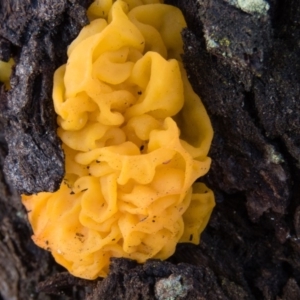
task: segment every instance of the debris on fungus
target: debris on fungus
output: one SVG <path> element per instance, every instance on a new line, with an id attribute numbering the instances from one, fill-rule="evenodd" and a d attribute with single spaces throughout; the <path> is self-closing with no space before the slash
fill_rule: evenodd
<path id="1" fill-rule="evenodd" d="M 90 279 L 107 276 L 111 256 L 130 258 L 142 263 L 151 258 L 166 259 L 172 255 L 178 242 L 199 243 L 200 235 L 207 223 L 214 206 L 214 194 L 202 183 L 194 182 L 208 172 L 211 160 L 207 157 L 213 134 L 211 124 L 201 100 L 192 90 L 181 62 L 182 42 L 180 32 L 186 25 L 180 10 L 155 0 L 95 1 L 90 7 L 88 13 L 91 23 L 85 27 L 69 47 L 67 64 L 60 67 L 54 75 L 53 100 L 57 116 L 58 134 L 62 141 L 65 154 L 65 176 L 59 190 L 53 193 L 45 192 L 30 196 L 23 195 L 22 200 L 28 211 L 29 219 L 34 232 L 33 239 L 37 245 L 51 252 L 56 260 L 75 276 Z"/>

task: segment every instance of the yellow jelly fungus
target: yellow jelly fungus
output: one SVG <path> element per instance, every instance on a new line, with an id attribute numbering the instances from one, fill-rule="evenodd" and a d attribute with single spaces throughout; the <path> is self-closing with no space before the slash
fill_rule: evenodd
<path id="1" fill-rule="evenodd" d="M 173 254 L 178 242 L 199 243 L 200 235 L 207 223 L 214 206 L 214 194 L 202 183 L 193 183 L 209 171 L 211 160 L 207 157 L 213 134 L 211 124 L 201 100 L 192 90 L 180 59 L 183 46 L 180 33 L 186 25 L 181 12 L 176 8 L 154 0 L 98 0 L 91 5 L 88 11 L 91 23 L 83 29 L 68 49 L 68 62 L 56 71 L 54 77 L 53 99 L 59 127 L 58 134 L 62 141 L 65 154 L 65 179 L 56 193 L 42 193 L 30 196 L 22 196 L 23 202 L 29 212 L 29 219 L 34 232 L 33 239 L 37 245 L 52 252 L 55 259 L 75 276 L 90 279 L 107 276 L 111 257 L 127 257 L 142 263 L 151 258 L 166 259 Z"/>
<path id="2" fill-rule="evenodd" d="M 12 71 L 12 67 L 14 64 L 14 62 L 12 58 L 7 62 L 5 62 L 0 60 L 0 82 L 3 82 L 5 86 L 6 89 L 10 89 L 10 81 L 9 83 L 11 73 Z"/>

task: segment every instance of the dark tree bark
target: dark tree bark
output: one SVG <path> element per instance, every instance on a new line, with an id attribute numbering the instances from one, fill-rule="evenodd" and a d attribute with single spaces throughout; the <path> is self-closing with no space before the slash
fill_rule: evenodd
<path id="1" fill-rule="evenodd" d="M 0 299 L 229 299 L 266 299 L 287 300 L 300 299 L 300 77 L 300 1 L 264 0 L 250 1 L 218 0 L 169 0 L 164 2 L 180 7 L 189 27 L 183 31 L 184 49 L 183 60 L 192 85 L 204 103 L 212 122 L 215 134 L 210 153 L 213 163 L 205 181 L 215 193 L 217 203 L 208 226 L 202 235 L 200 246 L 179 244 L 175 253 L 167 262 L 150 261 L 143 265 L 124 259 L 113 259 L 108 278 L 91 281 L 76 279 L 62 270 L 45 251 L 37 248 L 30 239 L 31 232 L 16 190 L 27 193 L 55 189 L 63 173 L 63 156 L 56 135 L 51 103 L 52 75 L 56 67 L 66 59 L 66 46 L 87 21 L 83 12 L 89 1 L 28 1 L 15 1 L 22 9 L 16 10 L 7 0 L 0 4 L 0 20 L 5 20 L 0 27 L 0 59 L 6 60 L 13 55 L 17 63 L 12 79 L 12 92 L 1 91 L 1 117 L 0 232 Z M 20 78 L 21 70 L 30 66 L 34 70 L 24 78 Z M 57 170 L 49 174 L 50 159 L 55 157 Z M 48 152 L 35 146 L 42 140 Z M 25 160 L 29 174 L 21 170 Z M 28 150 L 37 151 L 37 155 L 29 154 Z M 30 110 L 36 104 L 37 110 Z"/>

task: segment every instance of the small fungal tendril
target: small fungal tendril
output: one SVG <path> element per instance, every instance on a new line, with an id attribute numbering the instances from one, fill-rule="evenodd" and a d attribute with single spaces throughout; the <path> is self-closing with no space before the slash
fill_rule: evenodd
<path id="1" fill-rule="evenodd" d="M 10 88 L 10 77 L 14 63 L 13 59 L 11 58 L 8 62 L 2 61 L 0 59 L 0 82 L 4 83 L 6 90 L 9 90 Z"/>

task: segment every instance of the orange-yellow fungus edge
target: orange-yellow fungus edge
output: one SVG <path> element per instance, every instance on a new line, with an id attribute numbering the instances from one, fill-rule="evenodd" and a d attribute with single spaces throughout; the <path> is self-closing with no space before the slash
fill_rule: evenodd
<path id="1" fill-rule="evenodd" d="M 29 220 L 34 231 L 33 240 L 37 245 L 51 252 L 57 262 L 75 276 L 88 279 L 107 276 L 111 257 L 123 257 L 136 260 L 141 263 L 150 258 L 166 259 L 173 254 L 178 242 L 199 243 L 200 235 L 207 223 L 215 203 L 213 192 L 202 183 L 194 182 L 209 171 L 211 160 L 207 155 L 212 141 L 213 132 L 209 118 L 201 101 L 191 88 L 180 58 L 183 47 L 180 31 L 187 26 L 180 10 L 156 0 L 97 0 L 87 9 L 91 23 L 84 28 L 68 48 L 68 62 L 56 71 L 54 77 L 53 98 L 58 124 L 58 134 L 62 141 L 65 154 L 65 176 L 59 190 L 54 193 L 42 193 L 30 196 L 22 196 L 22 200 L 28 211 Z"/>
<path id="2" fill-rule="evenodd" d="M 9 90 L 10 88 L 10 78 L 12 70 L 14 63 L 14 62 L 12 58 L 7 62 L 5 62 L 0 60 L 0 82 L 4 83 L 6 90 Z"/>

